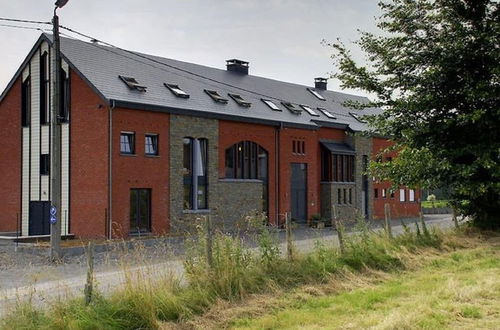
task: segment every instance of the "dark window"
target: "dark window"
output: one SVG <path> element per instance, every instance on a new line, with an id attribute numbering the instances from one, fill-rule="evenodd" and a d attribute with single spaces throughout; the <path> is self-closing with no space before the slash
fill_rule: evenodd
<path id="1" fill-rule="evenodd" d="M 49 76 L 50 78 L 49 67 L 49 61 L 48 54 L 46 51 L 40 58 L 40 119 L 40 123 L 43 125 L 49 123 L 50 103 L 50 83 Z"/>
<path id="2" fill-rule="evenodd" d="M 131 132 L 122 132 L 120 136 L 120 152 L 123 154 L 135 154 L 135 133 Z"/>
<path id="3" fill-rule="evenodd" d="M 151 189 L 130 189 L 130 233 L 149 233 L 151 230 Z"/>
<path id="4" fill-rule="evenodd" d="M 321 162 L 322 167 L 321 172 L 323 181 L 342 182 L 355 182 L 355 160 L 354 155 L 334 154 L 329 151 L 325 148 L 322 148 L 321 157 L 322 157 Z M 305 154 L 305 143 L 303 146 Z"/>
<path id="5" fill-rule="evenodd" d="M 349 204 L 352 204 L 352 189 L 349 189 Z"/>
<path id="6" fill-rule="evenodd" d="M 292 143 L 292 153 L 298 155 L 305 155 L 305 141 L 301 140 L 293 140 Z"/>
<path id="7" fill-rule="evenodd" d="M 40 175 L 49 175 L 50 173 L 50 158 L 49 154 L 41 154 L 40 157 Z"/>
<path id="8" fill-rule="evenodd" d="M 183 139 L 183 167 L 184 205 L 184 209 L 191 209 L 195 210 L 208 208 L 208 139 L 195 139 L 187 137 Z"/>
<path id="9" fill-rule="evenodd" d="M 317 98 L 320 100 L 325 101 L 327 100 L 315 90 L 310 88 L 307 88 L 307 90 Z"/>
<path id="10" fill-rule="evenodd" d="M 227 104 L 229 100 L 221 96 L 218 92 L 213 90 L 209 90 L 205 89 L 205 91 L 214 101 L 218 103 Z"/>
<path id="11" fill-rule="evenodd" d="M 332 161 L 332 154 L 325 148 L 321 148 L 321 180 L 324 181 L 332 181 L 332 165 L 331 167 Z"/>
<path id="12" fill-rule="evenodd" d="M 374 190 L 374 198 L 378 198 L 378 190 L 376 187 Z"/>
<path id="13" fill-rule="evenodd" d="M 29 76 L 28 77 L 22 84 L 22 88 L 21 92 L 22 96 L 22 114 L 21 118 L 23 127 L 27 127 L 30 125 L 31 105 L 31 80 Z"/>
<path id="14" fill-rule="evenodd" d="M 266 105 L 274 111 L 282 111 L 273 101 L 266 99 L 261 99 Z"/>
<path id="15" fill-rule="evenodd" d="M 296 105 L 292 103 L 288 102 L 281 102 L 291 113 L 296 114 L 298 115 L 302 113 L 302 109 Z"/>
<path id="16" fill-rule="evenodd" d="M 347 189 L 344 188 L 343 191 L 343 198 L 344 204 L 347 204 L 348 200 L 347 199 Z"/>
<path id="17" fill-rule="evenodd" d="M 67 75 L 64 70 L 61 70 L 61 80 L 60 78 L 61 86 L 60 98 L 59 121 L 62 122 L 68 122 L 69 118 L 70 102 L 70 87 L 69 72 Z"/>
<path id="18" fill-rule="evenodd" d="M 394 198 L 395 197 L 395 193 L 393 189 L 390 189 L 390 198 Z"/>
<path id="19" fill-rule="evenodd" d="M 248 179 L 256 179 L 267 180 L 267 151 L 257 144 L 250 141 L 242 141 L 225 150 L 225 178 Z"/>
<path id="20" fill-rule="evenodd" d="M 132 90 L 136 90 L 142 92 L 146 92 L 147 87 L 139 84 L 137 80 L 136 79 L 132 77 L 128 77 L 120 75 L 119 74 L 119 78 L 126 84 L 128 88 Z"/>
<path id="21" fill-rule="evenodd" d="M 242 97 L 241 95 L 229 93 L 227 94 L 239 105 L 243 107 L 249 107 L 251 106 L 251 102 L 245 101 Z"/>
<path id="22" fill-rule="evenodd" d="M 386 160 L 387 162 L 391 162 L 392 161 L 392 157 L 386 157 Z"/>
<path id="23" fill-rule="evenodd" d="M 337 189 L 337 198 L 338 200 L 337 199 L 338 204 L 342 204 L 342 198 L 341 189 L 339 189 L 341 188 Z"/>
<path id="24" fill-rule="evenodd" d="M 145 154 L 155 156 L 159 154 L 158 143 L 158 135 L 156 134 L 146 134 L 145 137 Z"/>
<path id="25" fill-rule="evenodd" d="M 321 116 L 309 106 L 307 105 L 301 105 L 302 108 L 312 116 Z"/>
<path id="26" fill-rule="evenodd" d="M 170 84 L 164 83 L 164 86 L 168 88 L 175 96 L 182 98 L 189 98 L 190 96 L 189 94 L 182 90 L 179 86 L 174 84 Z"/>
<path id="27" fill-rule="evenodd" d="M 384 187 L 384 189 L 382 189 L 382 198 L 386 198 L 387 196 L 387 191 Z"/>
<path id="28" fill-rule="evenodd" d="M 330 119 L 336 119 L 336 116 L 335 116 L 329 111 L 323 108 L 318 107 L 317 109 L 321 112 L 327 117 Z"/>

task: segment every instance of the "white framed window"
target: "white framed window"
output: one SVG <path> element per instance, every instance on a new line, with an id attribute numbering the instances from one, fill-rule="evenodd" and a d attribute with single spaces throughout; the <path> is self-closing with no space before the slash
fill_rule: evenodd
<path id="1" fill-rule="evenodd" d="M 415 190 L 411 189 L 409 191 L 409 200 L 410 202 L 414 202 L 415 200 Z"/>
<path id="2" fill-rule="evenodd" d="M 400 202 L 405 202 L 406 200 L 406 198 L 405 189 L 400 189 L 399 193 L 400 197 Z"/>

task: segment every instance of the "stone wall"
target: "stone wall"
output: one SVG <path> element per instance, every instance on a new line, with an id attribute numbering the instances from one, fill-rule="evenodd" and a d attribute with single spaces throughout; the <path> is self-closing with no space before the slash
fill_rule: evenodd
<path id="1" fill-rule="evenodd" d="M 334 215 L 333 209 L 335 205 L 338 219 L 345 221 L 353 222 L 356 218 L 358 208 L 357 201 L 357 189 L 356 184 L 350 183 L 321 182 L 321 200 L 323 201 L 321 209 L 321 214 L 324 219 L 331 220 Z M 346 191 L 347 201 L 344 201 L 344 188 Z M 349 201 L 349 189 L 351 192 L 351 204 Z M 341 203 L 339 203 L 339 191 L 340 193 L 340 197 Z"/>
<path id="2" fill-rule="evenodd" d="M 219 161 L 219 124 L 217 120 L 171 114 L 170 119 L 170 221 L 172 232 L 193 231 L 196 219 L 207 215 L 211 216 L 214 227 L 224 230 L 231 230 L 239 220 L 252 213 L 262 210 L 262 195 L 263 183 L 258 180 L 231 180 L 219 179 L 218 165 Z M 184 210 L 183 193 L 183 137 L 202 138 L 208 139 L 208 210 Z"/>

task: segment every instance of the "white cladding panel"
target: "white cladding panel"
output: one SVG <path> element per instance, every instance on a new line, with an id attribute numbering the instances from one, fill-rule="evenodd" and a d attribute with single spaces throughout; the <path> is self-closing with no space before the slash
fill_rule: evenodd
<path id="1" fill-rule="evenodd" d="M 40 73 L 39 69 L 40 63 L 39 53 L 36 51 L 30 62 L 31 64 L 31 72 L 30 76 L 31 80 L 31 119 L 30 123 L 31 129 L 31 183 L 30 192 L 31 190 L 30 200 L 35 201 L 40 200 L 40 102 Z"/>
<path id="2" fill-rule="evenodd" d="M 28 235 L 28 229 L 29 207 L 29 188 L 30 190 L 29 173 L 30 166 L 29 157 L 30 157 L 29 146 L 30 139 L 29 138 L 29 127 L 23 127 L 22 130 L 22 187 L 22 211 L 21 209 L 22 217 L 22 222 L 21 235 L 24 236 Z"/>
<path id="3" fill-rule="evenodd" d="M 61 232 L 64 234 L 67 234 L 68 225 L 69 209 L 69 124 L 63 124 L 61 128 L 61 139 L 62 143 L 61 156 L 61 168 L 62 178 L 61 207 L 62 209 L 60 213 L 62 224 Z"/>

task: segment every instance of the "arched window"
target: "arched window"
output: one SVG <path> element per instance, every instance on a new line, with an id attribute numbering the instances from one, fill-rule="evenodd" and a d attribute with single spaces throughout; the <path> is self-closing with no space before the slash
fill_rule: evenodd
<path id="1" fill-rule="evenodd" d="M 256 143 L 249 141 L 243 141 L 238 143 L 237 143 L 227 149 L 225 153 L 225 178 L 244 179 L 259 179 L 267 182 L 268 172 L 268 154 L 266 150 Z"/>
<path id="2" fill-rule="evenodd" d="M 184 197 L 184 209 L 198 210 L 208 208 L 208 139 L 196 139 L 189 137 L 185 137 L 183 140 L 183 175 Z"/>

